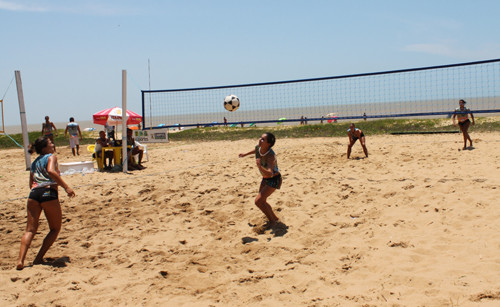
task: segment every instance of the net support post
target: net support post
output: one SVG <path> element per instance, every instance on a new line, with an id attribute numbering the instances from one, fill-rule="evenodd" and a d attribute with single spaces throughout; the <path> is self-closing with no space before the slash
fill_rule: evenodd
<path id="1" fill-rule="evenodd" d="M 122 69 L 122 158 L 123 162 L 122 163 L 122 169 L 124 173 L 128 172 L 127 139 L 127 122 L 128 118 L 127 113 L 127 71 Z"/>
<path id="2" fill-rule="evenodd" d="M 23 140 L 23 144 L 25 155 L 26 170 L 30 170 L 31 159 L 31 155 L 28 151 L 29 141 L 27 126 L 25 107 L 23 91 L 20 71 L 16 70 L 15 73 L 19 105 L 20 115 L 22 130 Z"/>

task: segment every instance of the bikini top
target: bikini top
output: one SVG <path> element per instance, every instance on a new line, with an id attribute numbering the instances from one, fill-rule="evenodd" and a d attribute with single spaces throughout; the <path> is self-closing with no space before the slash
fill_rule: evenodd
<path id="1" fill-rule="evenodd" d="M 57 184 L 50 176 L 47 170 L 48 162 L 49 158 L 53 154 L 44 154 L 46 155 L 41 155 L 34 160 L 32 164 L 30 169 L 33 174 L 33 183 L 32 188 L 39 188 Z M 56 170 L 58 167 L 56 164 Z"/>
<path id="2" fill-rule="evenodd" d="M 267 159 L 262 159 L 262 157 L 266 157 L 268 155 L 276 156 L 273 150 L 271 149 L 269 149 L 269 151 L 263 155 L 262 156 L 260 152 L 260 148 L 258 145 L 255 147 L 255 151 L 256 159 L 261 158 L 260 162 L 262 167 L 267 168 L 269 167 L 267 161 Z M 279 173 L 279 169 L 278 167 L 277 160 L 276 162 L 272 171 L 273 171 L 273 176 L 275 173 Z"/>

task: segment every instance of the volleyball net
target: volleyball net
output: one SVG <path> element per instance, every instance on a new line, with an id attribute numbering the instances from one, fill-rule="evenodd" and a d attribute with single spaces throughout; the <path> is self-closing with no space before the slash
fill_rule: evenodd
<path id="1" fill-rule="evenodd" d="M 347 120 L 404 117 L 450 117 L 458 106 L 458 99 L 467 100 L 467 106 L 472 112 L 486 115 L 500 115 L 500 59 L 446 65 L 319 78 L 209 87 L 160 90 L 142 90 L 143 128 L 168 127 L 194 127 L 223 125 L 225 119 L 228 125 L 262 124 L 265 126 L 279 124 L 296 124 L 305 120 L 309 123 L 316 123 L 334 120 Z M 226 111 L 223 106 L 224 97 L 231 94 L 238 96 L 241 103 L 240 108 L 233 112 Z"/>

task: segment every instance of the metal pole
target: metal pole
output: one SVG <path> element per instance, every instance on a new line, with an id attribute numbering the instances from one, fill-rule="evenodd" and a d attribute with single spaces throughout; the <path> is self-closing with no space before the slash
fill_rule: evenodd
<path id="1" fill-rule="evenodd" d="M 124 173 L 127 173 L 128 169 L 127 150 L 127 122 L 128 118 L 127 113 L 127 74 L 126 70 L 122 70 L 122 155 L 123 159 L 122 168 Z M 134 144 L 129 144 L 132 145 Z"/>
<path id="2" fill-rule="evenodd" d="M 23 91 L 21 78 L 20 71 L 15 71 L 15 74 L 17 89 L 21 122 L 23 138 L 23 143 L 25 154 L 26 170 L 30 170 L 31 160 L 31 156 L 28 150 L 29 144 L 29 140 L 27 128 L 26 115 L 24 101 Z"/>
<path id="3" fill-rule="evenodd" d="M 5 133 L 4 117 L 3 104 L 3 100 L 4 99 L 0 100 L 1 105 L 2 119 L 2 130 L 0 131 L 1 133 Z"/>
<path id="4" fill-rule="evenodd" d="M 150 125 L 151 129 L 153 125 L 152 116 L 152 112 L 151 97 L 151 93 L 148 93 L 149 98 L 150 116 Z M 148 57 L 148 74 L 149 90 L 151 90 L 151 84 L 150 79 L 151 81 L 150 72 L 150 60 Z M 143 115 L 144 117 L 144 114 Z M 144 121 L 145 123 L 145 120 Z"/>

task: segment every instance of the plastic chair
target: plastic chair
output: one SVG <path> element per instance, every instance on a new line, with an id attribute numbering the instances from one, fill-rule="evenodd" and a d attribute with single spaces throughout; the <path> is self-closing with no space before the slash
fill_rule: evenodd
<path id="1" fill-rule="evenodd" d="M 97 168 L 100 170 L 102 170 L 104 168 L 103 163 L 103 161 L 101 157 L 97 157 L 97 156 L 95 153 L 95 144 L 91 145 L 88 145 L 87 147 L 87 151 L 92 154 L 92 158 L 93 162 L 95 160 L 97 164 Z"/>

